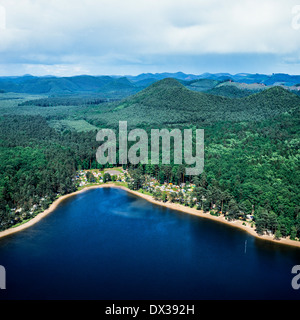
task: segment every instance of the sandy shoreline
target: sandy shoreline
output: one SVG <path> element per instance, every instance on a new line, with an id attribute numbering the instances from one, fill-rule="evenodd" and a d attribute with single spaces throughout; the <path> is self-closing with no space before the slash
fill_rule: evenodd
<path id="1" fill-rule="evenodd" d="M 209 219 L 223 223 L 243 230 L 247 232 L 253 236 L 260 239 L 274 242 L 279 244 L 283 244 L 296 247 L 300 247 L 300 241 L 296 241 L 285 238 L 283 238 L 280 240 L 274 240 L 274 237 L 266 235 L 261 236 L 256 233 L 254 229 L 249 226 L 249 224 L 243 226 L 243 221 L 237 220 L 230 222 L 226 220 L 223 216 L 215 216 L 205 213 L 201 210 L 197 210 L 177 203 L 172 203 L 168 202 L 164 203 L 159 201 L 154 200 L 152 196 L 128 189 L 128 188 L 110 183 L 101 185 L 90 186 L 83 189 L 61 197 L 54 201 L 49 207 L 49 208 L 27 222 L 17 227 L 8 229 L 0 232 L 0 238 L 19 232 L 25 229 L 30 227 L 38 222 L 46 216 L 55 210 L 60 203 L 64 200 L 75 195 L 79 194 L 91 189 L 107 187 L 119 188 L 124 190 L 130 193 L 140 197 L 152 203 L 172 209 L 200 217 Z"/>

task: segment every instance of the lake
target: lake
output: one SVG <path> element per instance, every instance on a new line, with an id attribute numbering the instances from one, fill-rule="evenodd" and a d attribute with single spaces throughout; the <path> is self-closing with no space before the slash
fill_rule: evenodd
<path id="1" fill-rule="evenodd" d="M 64 200 L 57 209 L 35 225 L 18 233 L 0 239 L 0 264 L 6 268 L 6 290 L 0 290 L 0 299 L 127 299 L 256 299 L 300 299 L 300 291 L 292 288 L 291 281 L 294 276 L 291 272 L 293 265 L 300 265 L 300 249 L 265 241 L 255 238 L 243 231 L 217 222 L 176 211 L 150 203 L 143 199 L 117 188 L 101 188 L 89 190 Z"/>

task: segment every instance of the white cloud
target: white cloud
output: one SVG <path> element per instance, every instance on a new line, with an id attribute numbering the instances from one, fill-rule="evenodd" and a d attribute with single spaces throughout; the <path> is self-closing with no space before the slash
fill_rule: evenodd
<path id="1" fill-rule="evenodd" d="M 245 53 L 259 53 L 284 55 L 299 52 L 300 41 L 300 32 L 290 26 L 293 18 L 292 9 L 297 3 L 293 0 L 231 0 L 225 1 L 207 0 L 54 0 L 0 0 L 0 4 L 6 10 L 6 29 L 0 29 L 0 58 L 3 62 L 46 65 L 89 64 L 84 58 L 99 64 L 109 60 L 112 64 L 113 57 L 130 64 L 134 61 L 138 62 L 143 57 L 154 55 L 190 55 L 214 53 L 226 54 Z"/>

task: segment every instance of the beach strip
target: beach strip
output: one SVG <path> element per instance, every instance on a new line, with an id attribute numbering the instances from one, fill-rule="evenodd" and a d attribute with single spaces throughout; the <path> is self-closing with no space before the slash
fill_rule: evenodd
<path id="1" fill-rule="evenodd" d="M 287 238 L 282 238 L 279 240 L 275 240 L 274 236 L 266 235 L 258 235 L 256 231 L 247 223 L 246 226 L 244 221 L 238 220 L 230 221 L 226 220 L 224 216 L 214 216 L 208 213 L 204 213 L 203 211 L 188 207 L 177 203 L 165 202 L 154 200 L 152 196 L 136 191 L 130 189 L 126 187 L 109 183 L 100 185 L 90 186 L 78 191 L 62 196 L 56 200 L 50 205 L 48 209 L 39 214 L 27 222 L 16 227 L 11 228 L 0 232 L 0 238 L 10 235 L 23 230 L 30 227 L 38 222 L 46 216 L 55 210 L 60 203 L 64 200 L 75 195 L 82 193 L 88 190 L 98 188 L 109 187 L 114 188 L 118 188 L 142 198 L 154 204 L 162 206 L 178 211 L 200 217 L 212 220 L 237 228 L 241 229 L 247 232 L 253 236 L 262 240 L 271 241 L 276 243 L 281 244 L 292 246 L 300 248 L 300 241 L 291 240 Z"/>

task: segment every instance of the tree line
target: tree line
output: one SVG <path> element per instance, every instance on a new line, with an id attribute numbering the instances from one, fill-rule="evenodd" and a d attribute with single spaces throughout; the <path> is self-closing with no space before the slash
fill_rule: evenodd
<path id="1" fill-rule="evenodd" d="M 299 162 L 299 126 L 300 120 L 299 107 L 292 111 L 264 121 L 216 121 L 202 126 L 205 131 L 205 169 L 201 175 L 193 177 L 185 175 L 185 164 L 175 166 L 172 162 L 168 165 L 142 165 L 129 167 L 133 181 L 130 186 L 135 189 L 142 188 L 147 176 L 155 177 L 160 183 L 194 183 L 196 187 L 194 193 L 199 207 L 206 211 L 213 210 L 226 213 L 229 219 L 243 218 L 245 214 L 253 214 L 257 230 L 261 233 L 269 231 L 279 236 L 290 236 L 294 238 L 300 236 L 299 183 L 300 179 Z M 96 131 L 84 132 L 68 131 L 58 132 L 49 126 L 45 118 L 38 116 L 1 116 L 0 121 L 0 228 L 4 229 L 19 221 L 21 213 L 15 213 L 12 209 L 20 207 L 29 212 L 43 197 L 42 206 L 46 207 L 59 194 L 66 194 L 76 189 L 74 177 L 77 170 L 103 168 L 96 160 L 96 151 L 100 144 L 95 139 Z M 195 124 L 191 123 L 184 128 L 193 128 Z M 139 127 L 149 130 L 149 125 Z M 27 213 L 27 218 L 33 216 Z"/>

